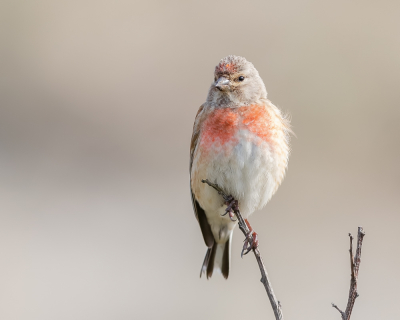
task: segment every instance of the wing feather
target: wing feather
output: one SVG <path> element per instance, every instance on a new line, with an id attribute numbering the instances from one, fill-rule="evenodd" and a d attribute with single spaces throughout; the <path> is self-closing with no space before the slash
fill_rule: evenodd
<path id="1" fill-rule="evenodd" d="M 199 223 L 203 236 L 206 245 L 210 248 L 212 247 L 215 241 L 209 224 L 204 210 L 202 209 L 195 196 L 191 187 L 191 196 L 193 208 L 196 217 Z M 195 150 L 196 150 L 200 135 L 201 123 L 203 119 L 203 115 L 204 105 L 202 105 L 199 109 L 196 116 L 193 131 L 190 148 L 190 174 L 191 176 L 192 166 Z"/>

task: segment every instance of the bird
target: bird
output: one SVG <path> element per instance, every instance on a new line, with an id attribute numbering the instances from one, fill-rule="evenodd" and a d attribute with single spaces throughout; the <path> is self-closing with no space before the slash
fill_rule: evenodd
<path id="1" fill-rule="evenodd" d="M 190 184 L 193 209 L 201 230 L 207 250 L 200 272 L 200 278 L 204 273 L 209 279 L 215 270 L 220 271 L 226 280 L 229 276 L 232 234 L 236 224 L 232 208 L 238 207 L 249 228 L 253 232 L 247 218 L 254 212 L 263 208 L 274 194 L 285 176 L 290 150 L 289 143 L 291 131 L 290 118 L 268 100 L 266 87 L 254 65 L 241 56 L 230 55 L 220 60 L 214 71 L 214 79 L 210 86 L 206 100 L 199 109 L 194 122 L 190 148 Z M 206 179 L 217 185 L 226 193 L 230 195 L 230 201 L 226 201 L 212 188 L 201 181 Z M 252 233 L 252 241 L 246 240 L 250 250 L 258 246 L 257 233 Z"/>

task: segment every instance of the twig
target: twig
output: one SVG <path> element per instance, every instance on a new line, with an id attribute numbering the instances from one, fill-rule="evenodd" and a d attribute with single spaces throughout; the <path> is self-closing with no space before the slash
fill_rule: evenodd
<path id="1" fill-rule="evenodd" d="M 283 316 L 281 307 L 280 303 L 277 299 L 272 288 L 271 283 L 268 277 L 268 274 L 260 254 L 259 250 L 257 248 L 253 250 L 254 254 L 256 258 L 262 277 L 260 281 L 262 282 L 264 286 L 268 296 L 275 315 L 276 320 L 283 320 Z M 238 226 L 245 236 L 251 237 L 249 236 L 250 231 L 248 227 L 240 213 L 239 209 L 233 211 L 237 217 L 238 222 Z M 224 199 L 226 201 L 230 198 L 218 185 L 211 182 L 207 180 L 202 180 L 202 182 L 207 184 L 215 189 Z"/>
<path id="2" fill-rule="evenodd" d="M 358 296 L 357 288 L 358 274 L 360 265 L 361 257 L 361 251 L 363 239 L 365 233 L 362 227 L 358 227 L 357 247 L 355 256 L 353 258 L 353 237 L 349 232 L 350 244 L 350 248 L 349 252 L 350 254 L 351 276 L 349 295 L 347 306 L 345 311 L 341 311 L 336 305 L 332 303 L 332 307 L 336 308 L 340 313 L 343 320 L 349 320 L 354 306 L 355 301 Z"/>

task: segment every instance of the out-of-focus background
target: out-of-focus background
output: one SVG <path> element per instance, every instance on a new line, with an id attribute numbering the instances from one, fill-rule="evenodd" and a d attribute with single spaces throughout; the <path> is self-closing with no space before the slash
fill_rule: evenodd
<path id="1" fill-rule="evenodd" d="M 1 1 L 0 37 L 0 318 L 5 320 L 106 319 L 272 319 L 273 315 L 253 256 L 240 257 L 243 234 L 235 231 L 231 273 L 227 281 L 217 274 L 210 280 L 199 279 L 200 268 L 206 249 L 190 202 L 188 174 L 189 148 L 193 121 L 198 108 L 205 100 L 215 66 L 224 55 L 243 55 L 255 65 L 266 84 L 270 99 L 283 110 L 290 113 L 297 138 L 292 138 L 292 153 L 286 180 L 266 208 L 251 217 L 251 223 L 259 234 L 262 253 L 286 319 L 340 319 L 339 313 L 330 306 L 331 301 L 344 308 L 347 301 L 350 274 L 347 232 L 356 234 L 359 224 L 366 229 L 359 281 L 359 293 L 352 319 L 399 319 L 400 217 L 400 2 L 392 1 L 142 1 L 13 1 Z"/>

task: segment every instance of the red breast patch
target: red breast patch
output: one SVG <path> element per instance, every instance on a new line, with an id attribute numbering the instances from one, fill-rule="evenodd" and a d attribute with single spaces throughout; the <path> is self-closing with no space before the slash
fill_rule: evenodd
<path id="1" fill-rule="evenodd" d="M 216 142 L 223 145 L 229 142 L 233 142 L 237 139 L 236 134 L 239 129 L 246 129 L 255 134 L 263 140 L 268 142 L 276 128 L 271 123 L 270 115 L 264 106 L 254 105 L 233 109 L 229 108 L 217 109 L 210 114 L 204 122 L 202 128 L 201 145 L 207 149 Z"/>
<path id="2" fill-rule="evenodd" d="M 270 140 L 271 136 L 275 130 L 275 128 L 271 122 L 271 118 L 267 110 L 264 106 L 254 105 L 244 107 L 239 107 L 238 111 L 242 120 L 241 123 L 243 125 L 250 131 L 255 134 L 263 140 L 268 142 Z"/>
<path id="3" fill-rule="evenodd" d="M 229 108 L 225 108 L 216 110 L 210 114 L 204 122 L 202 128 L 202 132 L 201 145 L 207 148 L 211 146 L 214 142 L 218 142 L 222 145 L 232 140 L 238 128 L 239 119 L 238 113 Z"/>

